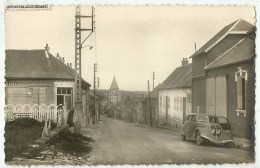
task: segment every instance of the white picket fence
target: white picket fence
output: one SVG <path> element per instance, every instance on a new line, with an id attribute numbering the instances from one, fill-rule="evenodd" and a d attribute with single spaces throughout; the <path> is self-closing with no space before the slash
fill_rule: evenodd
<path id="1" fill-rule="evenodd" d="M 64 107 L 66 106 L 58 106 L 54 104 L 52 104 L 48 106 L 44 104 L 43 105 L 33 104 L 35 105 L 24 104 L 26 105 L 19 104 L 15 105 L 15 106 L 11 104 L 7 104 L 4 108 L 5 112 L 5 117 L 6 121 L 11 121 L 20 118 L 31 118 L 35 119 L 39 121 L 43 121 L 50 120 L 54 122 L 55 123 L 59 122 L 63 122 L 67 120 L 67 112 L 65 108 Z"/>

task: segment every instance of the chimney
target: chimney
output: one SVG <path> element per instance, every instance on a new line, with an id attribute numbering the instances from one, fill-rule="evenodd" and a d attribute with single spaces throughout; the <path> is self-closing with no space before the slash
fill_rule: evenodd
<path id="1" fill-rule="evenodd" d="M 187 58 L 183 58 L 182 62 L 182 66 L 189 64 L 188 63 L 188 62 Z"/>
<path id="2" fill-rule="evenodd" d="M 65 60 L 65 59 L 66 58 L 62 57 L 62 61 L 64 64 Z"/>
<path id="3" fill-rule="evenodd" d="M 50 49 L 47 43 L 45 49 L 45 50 L 48 54 Z"/>
<path id="4" fill-rule="evenodd" d="M 59 53 L 57 53 L 56 58 L 59 59 L 60 58 Z"/>

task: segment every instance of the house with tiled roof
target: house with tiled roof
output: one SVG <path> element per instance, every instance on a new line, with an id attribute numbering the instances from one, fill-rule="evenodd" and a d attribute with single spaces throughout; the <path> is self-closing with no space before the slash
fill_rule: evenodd
<path id="1" fill-rule="evenodd" d="M 50 53 L 48 45 L 46 45 L 45 49 L 39 50 L 6 50 L 5 71 L 5 94 L 5 103 L 8 104 L 15 105 L 19 104 L 23 105 L 25 104 L 32 105 L 36 104 L 41 105 L 45 104 L 47 106 L 51 104 L 60 105 L 66 103 L 68 111 L 74 108 L 75 78 L 75 72 L 71 65 L 72 64 L 65 64 L 65 60 L 58 55 L 54 56 Z M 84 95 L 87 96 L 90 84 L 83 79 L 82 80 L 82 88 L 84 91 Z M 83 98 L 87 102 L 87 97 Z"/>
<path id="2" fill-rule="evenodd" d="M 158 117 L 159 123 L 170 124 L 178 122 L 183 122 L 183 121 L 186 117 L 186 115 L 192 112 L 191 110 L 192 106 L 191 101 L 191 97 L 192 91 L 191 87 L 192 79 L 191 81 L 192 69 L 192 64 L 189 64 L 187 58 L 183 58 L 182 62 L 182 66 L 176 68 L 166 79 L 161 85 L 159 88 L 159 112 Z"/>
<path id="3" fill-rule="evenodd" d="M 192 92 L 193 112 L 202 113 L 213 115 L 226 116 L 230 122 L 234 136 L 242 137 L 252 139 L 253 134 L 255 95 L 254 87 L 255 79 L 254 63 L 255 53 L 255 26 L 241 19 L 239 19 L 225 27 L 207 42 L 191 56 L 192 60 Z"/>

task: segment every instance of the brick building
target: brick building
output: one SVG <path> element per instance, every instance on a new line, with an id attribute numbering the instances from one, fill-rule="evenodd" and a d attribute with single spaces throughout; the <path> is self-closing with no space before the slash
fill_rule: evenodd
<path id="1" fill-rule="evenodd" d="M 213 115 L 217 115 L 226 116 L 230 122 L 234 136 L 242 137 L 250 139 L 253 138 L 254 113 L 255 95 L 254 87 L 255 79 L 254 65 L 255 49 L 255 27 L 246 21 L 240 19 L 226 26 L 191 56 L 192 60 L 192 88 L 193 92 L 192 96 L 193 106 L 193 111 L 199 113 L 205 113 Z"/>

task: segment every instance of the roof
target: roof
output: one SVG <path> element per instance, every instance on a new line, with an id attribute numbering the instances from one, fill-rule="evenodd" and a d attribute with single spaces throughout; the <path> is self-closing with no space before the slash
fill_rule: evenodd
<path id="1" fill-rule="evenodd" d="M 160 89 L 165 89 L 178 88 L 191 87 L 192 79 L 192 64 L 190 63 L 191 64 L 184 65 L 175 69 L 167 78 L 161 85 L 159 88 Z"/>
<path id="2" fill-rule="evenodd" d="M 73 69 L 69 66 L 64 64 L 61 60 L 56 58 L 51 54 L 44 51 L 46 50 L 6 50 L 6 56 L 5 65 L 6 73 L 5 78 L 8 79 L 45 79 L 68 80 L 74 80 L 75 78 L 75 70 Z M 91 85 L 86 82 L 82 77 L 82 81 L 87 83 L 89 86 Z"/>
<path id="3" fill-rule="evenodd" d="M 255 30 L 255 26 L 241 19 L 238 20 L 226 26 L 214 36 L 198 50 L 192 55 L 191 54 L 190 58 L 193 57 L 200 55 L 202 53 L 206 52 L 212 48 L 220 41 L 229 34 L 248 34 Z"/>
<path id="4" fill-rule="evenodd" d="M 111 84 L 110 89 L 119 89 L 115 76 L 114 76 L 113 80 Z"/>
<path id="5" fill-rule="evenodd" d="M 216 68 L 232 64 L 248 60 L 255 56 L 255 40 L 249 37 L 246 37 L 241 40 L 235 45 L 227 51 L 220 56 L 215 60 L 207 66 L 204 68 L 207 70 Z"/>

